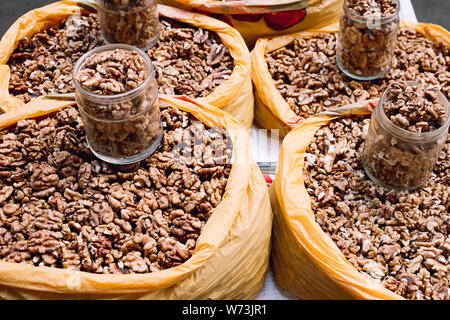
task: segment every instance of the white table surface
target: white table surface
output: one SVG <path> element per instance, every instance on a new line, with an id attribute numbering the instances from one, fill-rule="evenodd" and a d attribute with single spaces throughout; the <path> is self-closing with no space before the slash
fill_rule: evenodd
<path id="1" fill-rule="evenodd" d="M 256 127 L 254 126 L 252 130 L 251 139 L 251 143 L 256 161 L 261 162 L 278 162 L 279 144 L 273 136 L 268 143 L 262 137 L 265 133 Z M 269 270 L 262 290 L 257 297 L 256 300 L 294 300 L 298 299 L 297 297 L 280 287 L 276 282 L 273 276 L 272 270 Z M 411 22 L 417 22 L 417 18 L 414 11 L 411 0 L 400 0 L 400 19 Z"/>

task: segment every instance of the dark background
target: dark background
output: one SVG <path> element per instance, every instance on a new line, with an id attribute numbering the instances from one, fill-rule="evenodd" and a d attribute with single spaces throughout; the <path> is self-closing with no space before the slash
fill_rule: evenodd
<path id="1" fill-rule="evenodd" d="M 434 23 L 442 26 L 448 30 L 450 30 L 450 18 L 449 20 L 450 12 L 450 0 L 411 0 L 412 3 L 415 10 L 415 13 L 419 22 L 423 22 Z"/>
<path id="2" fill-rule="evenodd" d="M 416 15 L 420 23 L 421 22 L 429 22 L 441 25 L 450 31 L 450 19 L 448 18 L 450 14 L 450 0 L 412 0 Z M 30 10 L 57 1 L 55 0 L 1 0 L 0 7 L 0 38 L 4 34 L 12 23 L 23 14 Z"/>

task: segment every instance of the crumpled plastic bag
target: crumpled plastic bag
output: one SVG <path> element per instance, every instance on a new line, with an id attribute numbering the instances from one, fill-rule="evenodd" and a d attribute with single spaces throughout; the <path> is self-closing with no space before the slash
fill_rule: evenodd
<path id="1" fill-rule="evenodd" d="M 223 22 L 204 15 L 158 4 L 160 15 L 201 28 L 216 32 L 224 44 L 229 48 L 235 63 L 235 67 L 229 79 L 216 88 L 211 94 L 206 97 L 197 99 L 198 101 L 213 105 L 231 114 L 247 128 L 251 127 L 253 119 L 254 102 L 250 72 L 251 68 L 250 53 L 240 33 Z M 0 42 L 0 110 L 5 112 L 24 103 L 8 95 L 9 69 L 6 64 L 21 39 L 28 37 L 57 24 L 62 20 L 74 14 L 81 13 L 86 7 L 76 1 L 61 1 L 30 11 L 17 20 L 6 33 Z"/>
<path id="2" fill-rule="evenodd" d="M 279 129 L 281 137 L 285 135 L 292 129 L 299 125 L 304 119 L 293 112 L 289 105 L 275 86 L 275 83 L 270 74 L 264 56 L 266 53 L 274 51 L 283 47 L 293 42 L 297 37 L 310 38 L 319 33 L 335 33 L 339 31 L 339 23 L 333 23 L 325 27 L 317 29 L 305 30 L 297 33 L 271 38 L 263 38 L 259 39 L 251 53 L 252 59 L 252 78 L 255 90 L 255 122 L 264 128 L 271 129 Z M 450 47 L 450 33 L 442 27 L 433 24 L 417 23 L 409 23 L 402 21 L 400 27 L 413 29 L 421 33 L 426 37 L 446 46 Z"/>
<path id="3" fill-rule="evenodd" d="M 160 100 L 182 110 L 190 113 L 210 127 L 222 127 L 227 129 L 233 142 L 233 163 L 231 172 L 223 199 L 204 227 L 198 240 L 196 248 L 191 258 L 181 265 L 155 273 L 118 275 L 110 274 L 99 274 L 46 267 L 36 267 L 21 263 L 0 262 L 0 298 L 5 299 L 195 299 L 254 299 L 263 286 L 269 263 L 272 217 L 267 185 L 257 165 L 251 158 L 248 132 L 240 123 L 227 113 L 210 105 L 184 97 L 161 96 Z M 22 119 L 47 115 L 73 103 L 62 98 L 58 100 L 41 97 L 0 116 L 0 128 L 5 128 Z"/>
<path id="4" fill-rule="evenodd" d="M 276 36 L 283 34 L 288 34 L 302 30 L 322 27 L 331 23 L 331 21 L 337 21 L 342 10 L 343 0 L 234 0 L 230 1 L 212 0 L 159 0 L 163 3 L 188 9 L 202 12 L 206 12 L 228 23 L 239 31 L 242 35 L 250 48 L 253 47 L 257 39 L 261 37 Z"/>
<path id="5" fill-rule="evenodd" d="M 275 179 L 270 188 L 270 195 L 274 217 L 272 251 L 272 265 L 276 281 L 285 289 L 303 299 L 404 299 L 386 288 L 361 273 L 348 261 L 334 242 L 321 228 L 316 222 L 312 209 L 309 196 L 304 184 L 303 172 L 305 153 L 316 132 L 331 121 L 337 118 L 346 116 L 370 114 L 376 104 L 372 102 L 342 107 L 310 117 L 287 135 L 284 140 L 280 151 L 279 162 Z"/>

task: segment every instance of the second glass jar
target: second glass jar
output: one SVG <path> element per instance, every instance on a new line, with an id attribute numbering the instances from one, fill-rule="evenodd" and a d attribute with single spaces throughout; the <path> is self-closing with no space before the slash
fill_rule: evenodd
<path id="1" fill-rule="evenodd" d="M 385 17 L 361 16 L 350 10 L 348 0 L 344 0 L 344 10 L 340 20 L 340 29 L 337 47 L 337 63 L 341 71 L 352 78 L 365 81 L 380 78 L 386 74 L 390 69 L 396 46 L 399 24 L 399 0 L 391 0 L 396 6 L 396 12 Z"/>
<path id="2" fill-rule="evenodd" d="M 405 190 L 412 190 L 420 187 L 427 181 L 437 162 L 439 155 L 442 150 L 446 140 L 450 124 L 450 108 L 449 103 L 443 94 L 439 92 L 438 99 L 444 105 L 446 112 L 445 124 L 433 131 L 427 132 L 414 132 L 408 131 L 397 126 L 388 118 L 384 110 L 383 105 L 390 88 L 387 88 L 380 99 L 375 109 L 372 113 L 371 120 L 364 146 L 362 157 L 363 166 L 368 176 L 376 183 L 388 189 Z M 416 85 L 413 81 L 408 85 Z"/>
<path id="3" fill-rule="evenodd" d="M 101 160 L 118 165 L 126 165 L 135 163 L 148 157 L 157 149 L 162 139 L 163 134 L 158 95 L 158 86 L 150 59 L 144 52 L 134 47 L 126 45 L 107 45 L 92 50 L 79 59 L 74 68 L 73 77 L 76 90 L 76 101 L 79 106 L 85 129 L 87 141 L 92 152 Z M 131 91 L 115 95 L 99 95 L 86 90 L 76 79 L 76 75 L 84 66 L 88 57 L 97 53 L 111 51 L 119 49 L 137 52 L 145 63 L 147 77 L 143 83 Z"/>
<path id="4" fill-rule="evenodd" d="M 159 38 L 160 32 L 159 16 L 157 6 L 157 0 L 95 0 L 103 36 L 107 43 L 122 43 L 135 46 L 145 51 L 149 49 L 155 45 Z"/>

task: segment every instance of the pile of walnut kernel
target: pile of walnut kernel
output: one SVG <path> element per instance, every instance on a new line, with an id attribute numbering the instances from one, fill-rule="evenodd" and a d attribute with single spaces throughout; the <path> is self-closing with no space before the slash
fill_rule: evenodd
<path id="1" fill-rule="evenodd" d="M 291 44 L 267 54 L 266 59 L 270 73 L 275 82 L 276 87 L 294 112 L 301 117 L 306 117 L 324 110 L 369 99 L 379 98 L 391 80 L 417 80 L 422 79 L 425 83 L 435 86 L 443 92 L 446 97 L 450 100 L 450 60 L 449 49 L 443 46 L 439 46 L 416 31 L 402 28 L 399 33 L 391 70 L 383 78 L 372 81 L 355 81 L 342 73 L 336 63 L 336 35 L 326 33 L 318 34 L 309 39 L 298 38 Z"/>
<path id="2" fill-rule="evenodd" d="M 212 132 L 192 116 L 173 107 L 163 106 L 162 111 L 164 130 L 163 142 L 153 155 L 140 163 L 124 167 L 116 167 L 97 160 L 86 146 L 83 124 L 76 108 L 68 107 L 44 119 L 22 120 L 13 128 L 0 131 L 0 259 L 4 261 L 101 273 L 148 273 L 176 266 L 190 258 L 202 229 L 215 208 L 221 202 L 231 168 L 232 143 L 224 129 L 216 129 Z M 188 144 L 200 137 L 201 143 L 193 147 L 194 156 L 176 156 L 172 149 L 183 141 Z M 222 140 L 212 138 L 222 136 Z"/>
<path id="3" fill-rule="evenodd" d="M 392 83 L 386 96 L 383 105 L 384 112 L 391 122 L 400 128 L 404 129 L 411 132 L 422 133 L 433 131 L 438 129 L 443 126 L 447 117 L 445 107 L 439 99 L 439 89 L 432 87 L 426 87 L 422 84 L 418 83 L 419 84 L 411 86 L 403 81 Z"/>
<path id="4" fill-rule="evenodd" d="M 172 107 L 160 105 L 163 128 L 163 140 L 159 148 L 152 156 L 136 165 L 118 167 L 97 160 L 87 147 L 83 122 L 77 109 L 68 107 L 46 118 L 20 121 L 15 127 L 0 131 L 0 260 L 5 261 L 101 273 L 148 273 L 176 266 L 190 258 L 202 229 L 210 216 L 222 199 L 231 169 L 232 143 L 225 129 L 216 129 L 211 131 L 189 114 Z M 53 27 L 21 40 L 7 63 L 11 70 L 10 93 L 25 102 L 42 95 L 74 92 L 72 73 L 74 65 L 83 54 L 103 44 L 97 14 L 73 15 Z M 191 97 L 204 97 L 228 79 L 234 68 L 234 61 L 229 50 L 214 32 L 162 18 L 160 40 L 148 53 L 152 60 L 161 94 L 185 94 Z M 178 155 L 172 151 L 179 143 L 200 138 L 201 143 L 192 148 L 193 155 Z"/>
<path id="5" fill-rule="evenodd" d="M 361 159 L 364 143 L 370 120 L 362 118 L 346 118 L 333 121 L 328 125 L 318 130 L 306 153 L 304 172 L 306 188 L 309 194 L 316 222 L 321 226 L 322 230 L 330 236 L 347 259 L 359 271 L 396 293 L 408 299 L 432 299 L 441 300 L 450 299 L 450 237 L 450 137 L 448 137 L 444 148 L 439 155 L 437 164 L 429 179 L 422 188 L 409 192 L 384 189 L 373 182 L 365 174 Z"/>
<path id="6" fill-rule="evenodd" d="M 11 80 L 9 86 L 10 93 L 23 101 L 28 102 L 33 98 L 41 95 L 74 92 L 72 77 L 73 68 L 76 62 L 82 55 L 102 44 L 100 27 L 96 13 L 83 16 L 72 16 L 58 25 L 21 41 L 7 63 L 11 70 Z M 160 89 L 160 93 L 167 94 L 183 94 L 193 98 L 206 96 L 229 78 L 234 68 L 234 61 L 228 48 L 224 46 L 217 34 L 208 30 L 191 26 L 166 18 L 161 18 L 161 36 L 157 43 L 148 53 L 155 68 L 155 73 Z"/>
<path id="7" fill-rule="evenodd" d="M 78 59 L 87 52 L 103 44 L 98 19 L 94 13 L 84 16 L 73 15 L 56 26 L 38 33 L 31 37 L 27 37 L 21 40 L 7 63 L 11 70 L 11 77 L 9 85 L 9 92 L 26 103 L 38 96 L 50 94 L 62 94 L 75 91 L 72 79 L 73 68 Z"/>
<path id="8" fill-rule="evenodd" d="M 348 9 L 354 14 L 365 17 L 386 17 L 396 13 L 397 9 L 397 4 L 391 0 L 346 0 Z"/>
<path id="9" fill-rule="evenodd" d="M 155 46 L 147 52 L 151 59 L 156 71 L 156 77 L 160 88 L 160 92 L 166 94 L 186 95 L 190 97 L 204 97 L 211 93 L 214 89 L 224 82 L 230 77 L 234 67 L 234 61 L 228 48 L 223 44 L 216 33 L 203 29 L 201 29 L 169 19 L 162 18 L 160 39 Z"/>
<path id="10" fill-rule="evenodd" d="M 116 50 L 105 51 L 92 54 L 87 58 L 85 63 L 75 76 L 75 80 L 87 91 L 97 95 L 108 95 L 110 96 L 125 93 L 133 90 L 139 87 L 149 75 L 146 69 L 145 62 L 138 52 L 134 51 L 129 51 L 121 49 L 114 49 Z M 113 119 L 122 119 L 131 114 L 136 114 L 143 110 L 137 110 L 134 112 L 129 112 L 124 116 L 114 117 L 112 110 L 105 110 L 105 115 L 110 114 Z"/>

